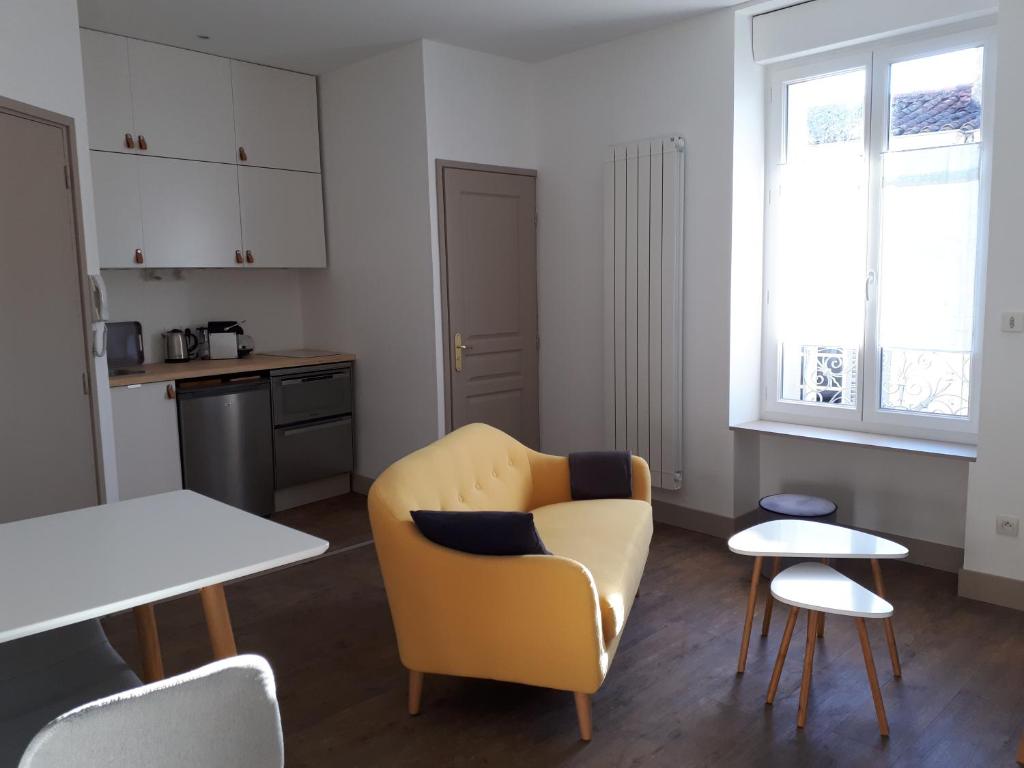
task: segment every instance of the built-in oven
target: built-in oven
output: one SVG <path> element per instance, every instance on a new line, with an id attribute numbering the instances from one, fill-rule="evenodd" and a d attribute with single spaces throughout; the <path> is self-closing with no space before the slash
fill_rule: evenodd
<path id="1" fill-rule="evenodd" d="M 274 429 L 275 487 L 280 490 L 349 473 L 353 470 L 352 369 L 351 362 L 333 365 L 305 366 L 271 371 L 272 408 Z"/>

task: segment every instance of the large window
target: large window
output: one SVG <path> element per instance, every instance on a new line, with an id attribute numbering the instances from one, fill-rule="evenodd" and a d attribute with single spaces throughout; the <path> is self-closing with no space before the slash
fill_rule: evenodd
<path id="1" fill-rule="evenodd" d="M 981 289 L 983 273 L 989 125 L 986 68 L 991 46 L 984 34 L 972 35 L 818 60 L 772 73 L 768 133 L 765 289 L 764 418 L 927 437 L 958 433 L 963 440 L 976 433 Z"/>

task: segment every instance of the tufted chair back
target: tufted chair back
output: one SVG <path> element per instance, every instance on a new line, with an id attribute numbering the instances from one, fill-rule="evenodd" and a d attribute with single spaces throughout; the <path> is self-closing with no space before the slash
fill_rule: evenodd
<path id="1" fill-rule="evenodd" d="M 528 449 L 501 431 L 483 424 L 471 424 L 453 432 L 434 443 L 398 461 L 381 474 L 371 490 L 371 513 L 385 510 L 397 520 L 411 522 L 410 512 L 414 510 L 462 511 L 467 510 L 524 511 L 531 508 L 533 485 Z"/>

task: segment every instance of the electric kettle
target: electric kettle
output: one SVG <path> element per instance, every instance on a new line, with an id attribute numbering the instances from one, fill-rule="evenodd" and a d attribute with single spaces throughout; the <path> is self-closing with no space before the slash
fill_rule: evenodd
<path id="1" fill-rule="evenodd" d="M 163 333 L 165 349 L 165 362 L 172 363 L 187 362 L 197 349 L 198 340 L 191 330 L 173 329 Z"/>

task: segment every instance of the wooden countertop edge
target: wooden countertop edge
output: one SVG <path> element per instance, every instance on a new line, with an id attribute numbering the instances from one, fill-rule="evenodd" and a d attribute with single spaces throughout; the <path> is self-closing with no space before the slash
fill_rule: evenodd
<path id="1" fill-rule="evenodd" d="M 141 366 L 143 372 L 111 376 L 109 382 L 111 388 L 168 381 L 193 379 L 228 374 L 263 371 L 275 369 L 328 364 L 355 361 L 355 355 L 346 353 L 304 358 L 257 354 L 247 358 L 191 361 L 187 363 L 153 363 Z"/>

